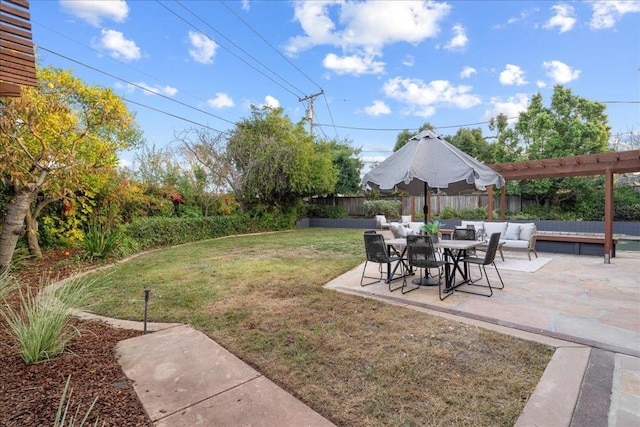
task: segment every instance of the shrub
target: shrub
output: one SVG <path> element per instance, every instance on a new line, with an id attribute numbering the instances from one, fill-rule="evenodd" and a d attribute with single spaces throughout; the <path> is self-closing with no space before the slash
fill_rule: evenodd
<path id="1" fill-rule="evenodd" d="M 452 208 L 447 206 L 448 207 L 445 207 L 441 213 L 440 212 L 439 218 L 444 219 L 463 218 L 465 217 L 461 217 L 459 213 L 457 212 Z"/>
<path id="2" fill-rule="evenodd" d="M 479 207 L 477 208 L 469 208 L 460 210 L 460 218 L 474 220 L 486 220 L 488 217 L 488 213 L 485 207 Z M 497 217 L 499 217 L 499 213 L 498 215 Z"/>
<path id="3" fill-rule="evenodd" d="M 156 247 L 167 246 L 237 234 L 243 234 L 264 231 L 270 231 L 294 228 L 298 212 L 294 209 L 286 212 L 269 210 L 258 211 L 251 214 L 242 214 L 194 218 L 156 217 L 135 220 L 123 227 L 123 232 L 125 240 L 131 249 L 143 250 Z"/>
<path id="4" fill-rule="evenodd" d="M 344 218 L 348 217 L 346 210 L 344 208 L 337 206 L 319 205 L 315 205 L 311 204 L 306 206 L 306 217 L 313 218 Z"/>
<path id="5" fill-rule="evenodd" d="M 376 215 L 383 215 L 391 217 L 399 217 L 400 213 L 401 205 L 401 201 L 397 200 L 365 200 L 363 203 L 363 214 L 368 217 Z"/>
<path id="6" fill-rule="evenodd" d="M 105 228 L 99 224 L 93 224 L 86 233 L 81 243 L 86 258 L 91 259 L 99 258 L 104 259 L 108 258 L 118 247 L 122 239 L 122 233 L 116 229 L 110 230 Z"/>

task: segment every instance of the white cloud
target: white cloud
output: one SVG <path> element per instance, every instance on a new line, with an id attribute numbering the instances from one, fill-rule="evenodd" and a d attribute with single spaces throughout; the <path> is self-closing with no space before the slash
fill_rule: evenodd
<path id="1" fill-rule="evenodd" d="M 536 12 L 540 9 L 536 8 L 535 7 L 532 11 L 528 11 L 526 10 L 521 12 L 519 16 L 509 18 L 505 24 L 498 24 L 493 27 L 494 28 L 499 29 L 503 29 L 510 25 L 512 25 L 520 21 L 524 21 L 532 12 Z"/>
<path id="2" fill-rule="evenodd" d="M 122 33 L 114 30 L 104 29 L 101 32 L 101 38 L 98 47 L 100 48 L 109 50 L 112 57 L 119 60 L 127 61 L 136 60 L 141 58 L 141 51 L 134 41 L 126 39 Z"/>
<path id="3" fill-rule="evenodd" d="M 178 93 L 178 89 L 168 85 L 163 87 L 158 85 L 154 86 L 149 85 L 143 82 L 137 82 L 134 84 L 129 83 L 125 84 L 118 82 L 116 82 L 114 86 L 117 89 L 130 93 L 134 92 L 136 89 L 140 89 L 145 95 L 152 95 L 156 94 L 163 95 L 171 97 L 176 95 Z"/>
<path id="4" fill-rule="evenodd" d="M 445 45 L 445 49 L 450 50 L 456 51 L 463 50 L 466 46 L 468 42 L 468 37 L 467 39 L 466 33 L 462 25 L 458 24 L 452 28 L 453 33 L 455 34 L 453 38 Z"/>
<path id="5" fill-rule="evenodd" d="M 174 96 L 178 93 L 178 89 L 170 86 L 152 86 L 147 84 L 143 82 L 137 82 L 136 85 L 144 88 L 143 93 L 146 95 L 150 95 L 159 94 L 167 96 Z M 134 86 L 128 85 L 134 87 Z"/>
<path id="6" fill-rule="evenodd" d="M 379 74 L 384 72 L 384 63 L 382 62 L 375 61 L 373 56 L 361 56 L 355 55 L 339 57 L 331 52 L 324 58 L 323 63 L 324 67 L 340 75 L 345 74 L 361 75 L 362 74 Z"/>
<path id="7" fill-rule="evenodd" d="M 485 118 L 490 118 L 498 116 L 499 114 L 503 114 L 510 118 L 517 118 L 520 112 L 526 111 L 530 101 L 528 95 L 520 93 L 505 100 L 499 97 L 492 97 L 489 101 L 490 109 L 485 112 Z"/>
<path id="8" fill-rule="evenodd" d="M 451 106 L 464 109 L 473 107 L 482 101 L 479 97 L 470 93 L 472 87 L 468 86 L 454 86 L 449 81 L 443 80 L 436 80 L 426 83 L 419 79 L 413 79 L 396 77 L 387 81 L 383 87 L 383 92 L 389 97 L 407 104 L 408 108 L 408 114 L 426 117 L 434 114 L 436 106 Z"/>
<path id="9" fill-rule="evenodd" d="M 451 6 L 445 3 L 425 2 L 381 1 L 349 1 L 334 0 L 321 2 L 311 1 L 302 1 L 294 2 L 294 19 L 300 23 L 303 34 L 289 39 L 286 50 L 289 55 L 295 55 L 314 46 L 327 45 L 342 48 L 343 58 L 352 58 L 356 56 L 369 59 L 381 56 L 384 46 L 400 42 L 418 44 L 428 38 L 435 37 L 440 30 L 440 21 L 449 13 Z"/>
<path id="10" fill-rule="evenodd" d="M 538 81 L 537 80 L 536 85 L 539 88 L 543 88 L 547 87 L 547 83 L 543 81 Z"/>
<path id="11" fill-rule="evenodd" d="M 207 105 L 213 108 L 220 108 L 233 107 L 234 103 L 232 99 L 225 93 L 216 93 L 215 97 L 207 100 Z"/>
<path id="12" fill-rule="evenodd" d="M 374 100 L 372 105 L 368 106 L 364 108 L 365 113 L 371 116 L 387 115 L 391 113 L 391 109 L 381 100 Z"/>
<path id="13" fill-rule="evenodd" d="M 528 83 L 525 78 L 523 70 L 519 66 L 511 64 L 507 64 L 504 70 L 500 73 L 499 78 L 500 83 L 504 85 L 519 85 L 517 86 L 525 85 Z"/>
<path id="14" fill-rule="evenodd" d="M 189 39 L 191 46 L 189 50 L 189 55 L 197 62 L 204 64 L 208 64 L 212 63 L 218 45 L 212 40 L 203 34 L 198 32 L 189 31 Z"/>
<path id="15" fill-rule="evenodd" d="M 64 10 L 75 16 L 96 27 L 100 25 L 103 19 L 109 19 L 115 22 L 123 22 L 128 15 L 129 9 L 125 0 L 104 0 L 100 1 L 84 0 L 60 0 L 60 4 Z"/>
<path id="16" fill-rule="evenodd" d="M 468 66 L 467 66 L 461 71 L 460 76 L 460 78 L 465 79 L 471 77 L 472 75 L 477 73 L 477 71 L 475 68 Z"/>
<path id="17" fill-rule="evenodd" d="M 268 95 L 264 97 L 265 98 L 263 106 L 267 106 L 272 108 L 276 108 L 280 107 L 280 103 L 275 97 Z"/>
<path id="18" fill-rule="evenodd" d="M 402 62 L 403 65 L 409 67 L 410 67 L 414 66 L 415 62 L 415 57 L 412 55 L 406 55 Z"/>
<path id="19" fill-rule="evenodd" d="M 600 29 L 612 28 L 627 13 L 640 13 L 640 2 L 636 1 L 622 0 L 617 1 L 611 0 L 605 0 L 601 1 L 597 1 L 592 3 L 593 14 L 590 23 L 590 27 L 595 30 Z"/>
<path id="20" fill-rule="evenodd" d="M 546 68 L 546 75 L 550 77 L 553 80 L 554 84 L 565 84 L 570 82 L 579 78 L 581 72 L 580 70 L 576 70 L 561 61 L 554 60 L 552 61 L 545 61 L 542 65 L 545 70 Z"/>
<path id="21" fill-rule="evenodd" d="M 133 163 L 131 160 L 127 159 L 119 158 L 118 161 L 118 167 L 124 169 L 131 169 L 133 165 Z"/>
<path id="22" fill-rule="evenodd" d="M 555 15 L 551 18 L 544 24 L 544 28 L 548 29 L 559 28 L 559 32 L 562 33 L 569 31 L 573 28 L 576 22 L 575 11 L 573 7 L 569 5 L 559 5 L 555 5 L 550 8 L 555 11 Z"/>

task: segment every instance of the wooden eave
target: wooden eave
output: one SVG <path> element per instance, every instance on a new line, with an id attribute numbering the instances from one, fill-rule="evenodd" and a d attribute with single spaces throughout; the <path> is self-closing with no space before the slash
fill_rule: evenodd
<path id="1" fill-rule="evenodd" d="M 640 171 L 640 150 L 629 150 L 631 151 L 612 152 L 557 158 L 524 161 L 487 165 L 503 176 L 505 180 L 516 180 L 550 178 L 577 176 L 604 175 L 609 171 L 613 173 L 627 173 Z"/>
<path id="2" fill-rule="evenodd" d="M 34 50 L 32 40 L 29 4 L 27 0 L 4 0 L 0 5 L 0 96 L 19 96 L 20 90 L 19 85 L 36 87 L 37 83 Z"/>

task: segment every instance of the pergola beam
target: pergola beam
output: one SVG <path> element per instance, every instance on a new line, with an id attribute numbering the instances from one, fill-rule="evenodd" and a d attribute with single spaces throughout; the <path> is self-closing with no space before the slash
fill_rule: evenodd
<path id="1" fill-rule="evenodd" d="M 613 199 L 613 174 L 640 172 L 640 149 L 618 152 L 612 152 L 548 159 L 539 159 L 520 162 L 513 162 L 487 165 L 502 175 L 505 180 L 520 180 L 582 176 L 603 175 L 605 179 L 605 197 L 604 228 L 605 242 L 604 249 L 605 263 L 611 258 L 613 246 L 613 214 L 614 210 Z M 502 200 L 505 196 L 505 188 L 503 186 L 501 196 L 501 218 L 504 219 L 506 206 Z M 493 193 L 489 192 L 490 199 Z"/>
<path id="2" fill-rule="evenodd" d="M 503 176 L 507 180 L 537 179 L 579 176 L 604 175 L 606 170 L 610 169 L 612 173 L 627 173 L 640 171 L 640 150 L 630 150 L 632 151 L 603 153 L 551 159 L 543 159 L 487 165 Z"/>

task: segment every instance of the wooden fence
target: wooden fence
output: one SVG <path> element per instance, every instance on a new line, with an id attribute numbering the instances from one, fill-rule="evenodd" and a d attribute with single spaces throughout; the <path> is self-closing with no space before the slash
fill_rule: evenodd
<path id="1" fill-rule="evenodd" d="M 476 195 L 457 195 L 453 196 L 439 195 L 432 195 L 430 210 L 433 215 L 439 215 L 447 206 L 457 211 L 464 209 L 472 209 L 480 207 L 488 208 L 488 197 L 485 193 Z M 336 206 L 344 208 L 348 215 L 353 216 L 364 216 L 363 202 L 370 199 L 362 197 L 342 197 L 313 198 L 311 202 L 315 204 L 322 205 Z M 425 196 L 408 196 L 406 197 L 381 197 L 380 200 L 397 200 L 401 201 L 401 215 L 418 214 L 422 214 L 425 203 Z M 534 203 L 534 202 L 526 200 L 522 200 L 520 196 L 507 196 L 506 201 L 507 211 L 516 213 L 521 212 L 523 208 Z M 499 196 L 494 199 L 494 209 L 499 209 L 500 205 L 500 200 Z"/>

